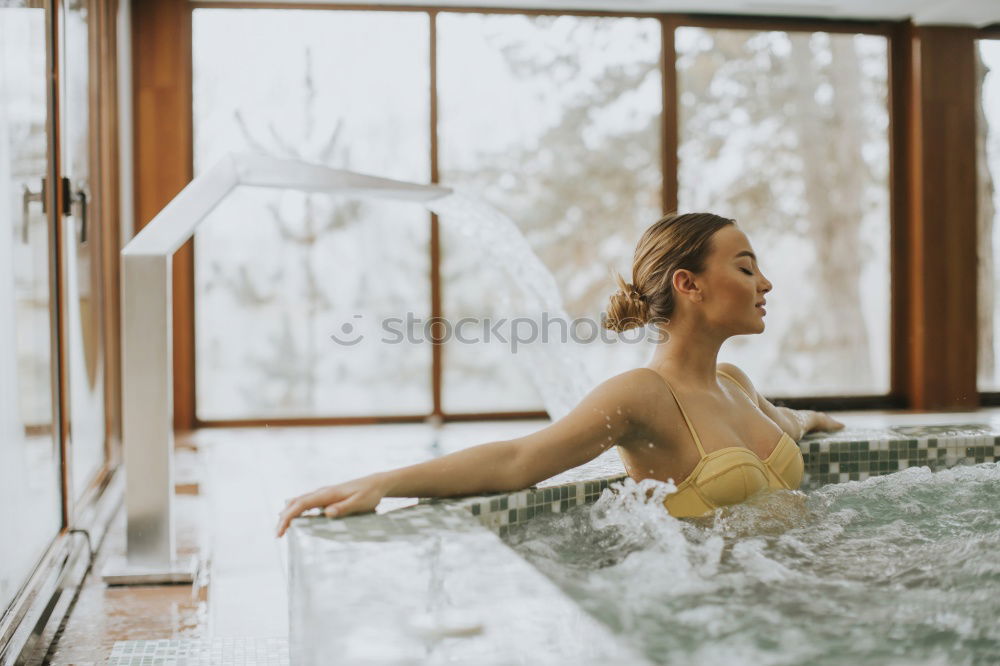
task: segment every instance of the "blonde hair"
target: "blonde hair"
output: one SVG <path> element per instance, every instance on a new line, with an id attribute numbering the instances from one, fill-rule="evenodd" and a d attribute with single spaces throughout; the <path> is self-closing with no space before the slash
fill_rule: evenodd
<path id="1" fill-rule="evenodd" d="M 681 268 L 697 273 L 702 272 L 711 249 L 711 237 L 720 229 L 730 224 L 735 224 L 735 220 L 708 213 L 691 213 L 685 214 L 669 213 L 649 227 L 640 238 L 633 257 L 632 282 L 628 284 L 618 272 L 612 273 L 619 290 L 611 296 L 604 327 L 619 332 L 643 326 L 654 320 L 669 319 L 676 307 L 672 283 L 673 274 Z"/>

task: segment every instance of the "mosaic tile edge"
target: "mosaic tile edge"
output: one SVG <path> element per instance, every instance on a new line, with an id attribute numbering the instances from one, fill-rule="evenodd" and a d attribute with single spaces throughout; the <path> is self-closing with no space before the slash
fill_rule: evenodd
<path id="1" fill-rule="evenodd" d="M 803 489 L 807 490 L 831 483 L 839 483 L 892 473 L 912 466 L 929 466 L 933 471 L 961 464 L 974 464 L 1000 460 L 1000 428 L 985 434 L 983 426 L 977 424 L 969 428 L 969 435 L 942 434 L 942 430 L 953 433 L 963 426 L 918 426 L 905 428 L 915 436 L 859 440 L 832 436 L 804 438 L 799 444 L 803 452 L 804 466 Z M 601 478 L 562 484 L 543 488 L 535 487 L 515 492 L 454 499 L 423 499 L 424 504 L 456 504 L 468 510 L 484 526 L 504 537 L 511 526 L 522 524 L 540 514 L 564 512 L 577 505 L 593 503 L 607 487 L 626 478 L 626 473 Z M 894 435 L 899 429 L 893 428 L 888 431 Z"/>
<path id="2" fill-rule="evenodd" d="M 799 441 L 804 461 L 803 490 L 891 473 L 914 466 L 926 466 L 934 471 L 962 464 L 1000 461 L 1000 429 L 977 424 L 943 426 L 906 426 L 887 428 L 866 439 L 850 438 L 851 430 L 828 435 L 814 433 Z M 521 490 L 458 498 L 421 498 L 418 504 L 376 515 L 354 516 L 343 519 L 299 518 L 295 522 L 310 528 L 315 534 L 328 537 L 379 539 L 416 533 L 432 527 L 468 529 L 468 523 L 455 513 L 473 517 L 480 525 L 504 537 L 512 526 L 522 524 L 539 515 L 565 512 L 574 507 L 594 503 L 606 488 L 627 478 L 627 473 Z"/>

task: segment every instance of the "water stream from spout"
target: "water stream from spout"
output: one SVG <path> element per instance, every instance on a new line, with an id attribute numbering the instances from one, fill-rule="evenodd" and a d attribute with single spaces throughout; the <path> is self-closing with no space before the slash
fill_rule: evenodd
<path id="1" fill-rule="evenodd" d="M 427 208 L 441 217 L 441 221 L 467 246 L 458 250 L 481 253 L 483 261 L 500 270 L 507 279 L 509 289 L 500 304 L 514 316 L 526 316 L 536 320 L 545 312 L 550 320 L 561 319 L 569 324 L 573 321 L 565 310 L 560 292 L 554 276 L 537 255 L 517 226 L 511 219 L 479 198 L 464 192 L 454 192 L 449 195 L 426 203 Z M 513 355 L 538 392 L 551 418 L 555 421 L 572 409 L 592 387 L 592 380 L 573 342 L 555 335 L 544 343 L 537 339 L 518 347 Z"/>

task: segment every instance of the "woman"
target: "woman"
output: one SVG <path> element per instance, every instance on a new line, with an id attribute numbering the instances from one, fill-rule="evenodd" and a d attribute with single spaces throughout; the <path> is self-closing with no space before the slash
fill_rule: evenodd
<path id="1" fill-rule="evenodd" d="M 596 386 L 568 415 L 535 433 L 511 440 L 486 443 L 433 460 L 329 486 L 290 500 L 280 515 L 276 532 L 280 538 L 295 515 L 319 507 L 330 517 L 372 511 L 383 497 L 453 496 L 522 489 L 594 458 L 615 444 L 632 479 L 683 480 L 663 504 L 671 514 L 679 517 L 698 516 L 741 501 L 765 488 L 798 488 L 802 474 L 802 455 L 795 441 L 811 430 L 838 430 L 844 425 L 822 412 L 775 407 L 755 390 L 748 376 L 733 364 L 717 364 L 718 349 L 731 336 L 764 332 L 764 295 L 773 287 L 759 269 L 749 241 L 733 220 L 707 213 L 666 215 L 644 232 L 634 254 L 631 285 L 616 275 L 619 291 L 611 297 L 605 326 L 618 332 L 653 323 L 661 339 L 649 364 L 615 376 Z"/>

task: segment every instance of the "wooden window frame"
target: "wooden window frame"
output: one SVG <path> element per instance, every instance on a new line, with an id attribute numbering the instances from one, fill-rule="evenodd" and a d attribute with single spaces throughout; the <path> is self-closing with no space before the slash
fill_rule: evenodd
<path id="1" fill-rule="evenodd" d="M 978 406 L 980 395 L 968 392 L 968 367 L 949 373 L 945 363 L 932 354 L 927 303 L 948 294 L 920 280 L 926 265 L 910 256 L 923 249 L 936 228 L 922 213 L 931 205 L 920 199 L 931 176 L 912 167 L 913 160 L 923 158 L 920 128 L 921 114 L 914 112 L 919 71 L 914 48 L 927 48 L 941 33 L 906 22 L 838 20 L 678 13 L 563 10 L 531 10 L 510 8 L 259 2 L 187 2 L 183 0 L 159 0 L 133 4 L 136 224 L 138 230 L 193 178 L 193 149 L 191 24 L 194 9 L 287 9 L 426 13 L 430 19 L 430 182 L 439 183 L 437 124 L 436 17 L 441 13 L 468 13 L 658 19 L 663 29 L 661 71 L 663 85 L 662 142 L 663 204 L 665 211 L 677 208 L 678 131 L 675 66 L 674 32 L 677 27 L 828 32 L 878 35 L 888 39 L 890 172 L 890 392 L 882 396 L 776 397 L 775 401 L 791 407 L 828 410 L 851 409 L 935 409 Z M 192 239 L 174 257 L 174 403 L 176 428 L 276 425 L 326 425 L 416 422 L 432 419 L 447 421 L 544 418 L 545 412 L 446 413 L 442 408 L 442 345 L 432 345 L 432 413 L 406 415 L 298 418 L 268 418 L 202 421 L 196 415 L 194 340 L 194 288 Z M 430 215 L 431 316 L 441 316 L 440 231 L 436 215 Z M 975 346 L 975 328 L 968 328 L 968 308 L 959 308 L 956 321 L 946 322 L 944 336 L 960 336 L 951 344 Z M 968 251 L 968 227 L 964 224 L 941 264 L 952 268 Z M 983 402 L 1000 401 L 1000 394 L 982 394 Z M 155 161 L 157 170 L 140 168 Z M 976 35 L 987 33 L 966 28 Z"/>

